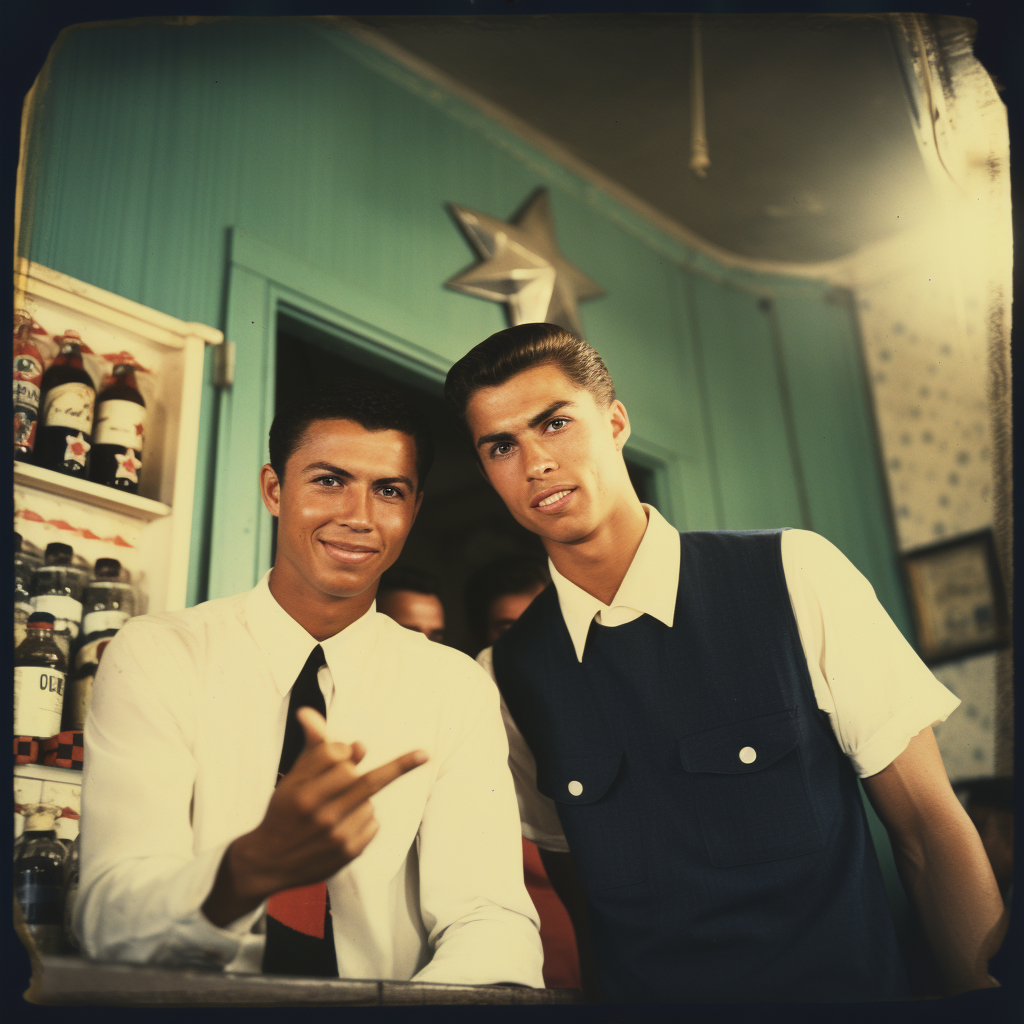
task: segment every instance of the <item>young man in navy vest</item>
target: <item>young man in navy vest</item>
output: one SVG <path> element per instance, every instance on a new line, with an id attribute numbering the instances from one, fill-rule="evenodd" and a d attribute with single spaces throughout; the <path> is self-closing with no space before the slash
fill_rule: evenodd
<path id="1" fill-rule="evenodd" d="M 931 729 L 960 703 L 928 671 L 881 608 L 869 584 L 829 541 L 805 530 L 677 533 L 652 507 L 639 503 L 621 455 L 631 427 L 601 358 L 589 345 L 553 324 L 526 324 L 494 334 L 456 363 L 447 376 L 446 395 L 468 429 L 483 471 L 518 522 L 543 538 L 553 582 L 493 648 L 480 656 L 500 687 L 525 836 L 540 845 L 550 875 L 574 918 L 588 988 L 613 1001 L 840 1001 L 901 999 L 910 994 L 857 783 L 859 776 L 891 839 L 901 875 L 952 992 L 994 985 L 986 966 L 1006 927 L 1003 905 L 980 839 L 949 785 Z"/>

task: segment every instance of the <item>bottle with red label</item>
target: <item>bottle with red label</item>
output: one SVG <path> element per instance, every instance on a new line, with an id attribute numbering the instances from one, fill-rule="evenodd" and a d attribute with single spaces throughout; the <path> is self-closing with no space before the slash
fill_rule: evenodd
<path id="1" fill-rule="evenodd" d="M 122 361 L 113 367 L 111 381 L 98 396 L 93 441 L 91 479 L 96 482 L 134 493 L 138 492 L 146 414 L 145 404 L 136 384 L 134 364 Z"/>
<path id="2" fill-rule="evenodd" d="M 40 391 L 43 374 L 43 361 L 39 351 L 32 338 L 33 319 L 29 313 L 19 309 L 14 315 L 13 381 L 14 445 L 14 459 L 25 461 L 30 459 L 36 438 Z"/>
<path id="3" fill-rule="evenodd" d="M 82 364 L 82 342 L 78 332 L 67 330 L 63 337 L 60 352 L 42 377 L 39 425 L 35 451 L 37 465 L 87 480 L 89 455 L 92 445 L 92 428 L 96 394 L 92 379 Z"/>

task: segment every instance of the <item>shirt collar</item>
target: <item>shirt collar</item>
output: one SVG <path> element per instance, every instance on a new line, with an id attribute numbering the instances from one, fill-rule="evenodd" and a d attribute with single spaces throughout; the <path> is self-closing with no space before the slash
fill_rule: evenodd
<path id="1" fill-rule="evenodd" d="M 680 540 L 678 532 L 651 505 L 643 504 L 649 522 L 644 535 L 624 578 L 610 605 L 606 605 L 560 574 L 549 558 L 549 570 L 558 596 L 560 608 L 578 658 L 582 663 L 585 644 L 591 623 L 598 613 L 616 608 L 629 608 L 641 614 L 647 614 L 672 627 L 679 584 L 680 562 Z"/>
<path id="2" fill-rule="evenodd" d="M 289 692 L 317 640 L 281 607 L 269 591 L 269 570 L 245 597 L 244 612 L 247 626 L 255 642 L 267 661 L 275 686 L 282 695 Z M 320 642 L 335 685 L 344 677 L 361 678 L 376 637 L 376 605 L 375 601 L 366 613 L 337 634 Z"/>

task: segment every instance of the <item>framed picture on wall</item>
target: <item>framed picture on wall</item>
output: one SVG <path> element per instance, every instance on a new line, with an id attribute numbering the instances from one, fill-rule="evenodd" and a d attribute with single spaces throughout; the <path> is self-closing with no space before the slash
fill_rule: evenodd
<path id="1" fill-rule="evenodd" d="M 1010 637 L 1006 597 L 991 529 L 986 529 L 905 553 L 903 560 L 922 659 L 930 665 L 1008 646 Z"/>

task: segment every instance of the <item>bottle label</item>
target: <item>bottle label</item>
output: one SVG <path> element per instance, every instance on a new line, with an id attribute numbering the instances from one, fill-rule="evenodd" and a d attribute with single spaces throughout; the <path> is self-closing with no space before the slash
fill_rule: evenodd
<path id="1" fill-rule="evenodd" d="M 95 432 L 93 440 L 94 444 L 104 444 L 117 445 L 134 451 L 140 458 L 144 441 L 144 432 L 146 411 L 144 406 L 127 400 L 111 399 L 102 402 L 97 408 Z"/>
<path id="2" fill-rule="evenodd" d="M 64 595 L 38 595 L 31 598 L 34 611 L 49 613 L 55 617 L 54 631 L 68 630 L 73 640 L 78 637 L 83 608 L 81 602 L 72 597 Z"/>
<path id="3" fill-rule="evenodd" d="M 61 885 L 49 885 L 37 882 L 20 883 L 16 882 L 14 887 L 15 897 L 21 907 L 26 924 L 33 925 L 61 924 L 63 920 L 62 889 Z"/>
<path id="4" fill-rule="evenodd" d="M 89 434 L 92 427 L 95 398 L 95 391 L 85 383 L 71 382 L 54 387 L 47 393 L 42 417 L 43 425 L 47 427 L 66 427 Z"/>
<path id="5" fill-rule="evenodd" d="M 21 407 L 33 411 L 38 410 L 40 391 L 38 385 L 30 381 L 15 378 L 13 382 L 13 404 L 17 407 Z"/>
<path id="6" fill-rule="evenodd" d="M 59 670 L 45 666 L 14 666 L 14 735 L 50 738 L 60 732 L 61 718 L 64 692 L 65 674 Z"/>
<path id="7" fill-rule="evenodd" d="M 111 629 L 120 629 L 129 617 L 127 612 L 119 610 L 107 610 L 86 613 L 82 621 L 82 633 L 86 638 L 93 633 Z"/>

